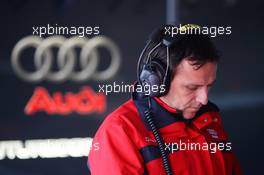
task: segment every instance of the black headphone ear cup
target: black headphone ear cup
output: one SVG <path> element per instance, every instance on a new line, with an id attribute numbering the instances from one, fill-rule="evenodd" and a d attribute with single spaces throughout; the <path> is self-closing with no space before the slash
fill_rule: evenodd
<path id="1" fill-rule="evenodd" d="M 167 67 L 166 64 L 165 64 L 159 60 L 154 58 L 155 59 L 151 62 L 154 67 L 155 67 L 155 71 L 158 76 L 159 76 L 160 82 L 159 87 L 164 86 L 162 87 L 166 90 L 164 91 L 160 91 L 160 92 L 159 96 L 163 96 L 164 95 L 168 92 L 170 85 L 170 71 L 169 69 L 166 76 L 166 71 Z"/>
<path id="2" fill-rule="evenodd" d="M 158 85 L 158 87 L 161 81 L 159 75 L 156 73 L 155 68 L 152 64 L 146 64 L 145 66 L 144 64 L 142 71 L 140 75 L 140 78 L 142 85 L 147 85 L 151 86 L 156 85 L 154 86 Z"/>
<path id="3" fill-rule="evenodd" d="M 140 75 L 141 86 L 148 86 L 148 95 L 153 97 L 156 96 L 161 96 L 166 94 L 168 90 L 169 86 L 168 82 L 168 74 L 166 77 L 166 66 L 165 66 L 159 61 L 151 61 L 151 63 L 150 64 L 146 64 L 144 65 Z M 164 79 L 165 77 L 165 81 L 164 83 Z M 163 89 L 162 87 L 163 85 Z"/>
<path id="4" fill-rule="evenodd" d="M 159 77 L 160 81 L 160 85 L 162 84 L 166 73 L 166 69 L 162 63 L 158 60 L 155 60 L 151 61 L 152 68 L 153 66 L 154 68 L 154 70 L 158 77 Z"/>

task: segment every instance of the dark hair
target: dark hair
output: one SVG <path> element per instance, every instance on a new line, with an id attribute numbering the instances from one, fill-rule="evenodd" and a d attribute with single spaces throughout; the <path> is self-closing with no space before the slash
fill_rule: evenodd
<path id="1" fill-rule="evenodd" d="M 216 49 L 210 37 L 210 36 L 203 34 L 183 34 L 185 35 L 175 36 L 179 38 L 177 38 L 174 43 L 170 46 L 169 50 L 170 62 L 170 80 L 172 80 L 175 74 L 177 66 L 178 66 L 183 59 L 187 59 L 191 61 L 192 65 L 197 66 L 196 68 L 198 69 L 204 65 L 206 63 L 211 62 L 215 62 L 215 63 L 219 62 L 219 53 Z M 150 56 L 153 60 L 158 59 L 163 63 L 166 65 L 167 56 L 166 47 L 165 45 L 161 45 L 155 49 Z M 160 41 L 152 41 L 146 50 L 146 54 L 142 57 L 145 61 L 149 53 Z"/>

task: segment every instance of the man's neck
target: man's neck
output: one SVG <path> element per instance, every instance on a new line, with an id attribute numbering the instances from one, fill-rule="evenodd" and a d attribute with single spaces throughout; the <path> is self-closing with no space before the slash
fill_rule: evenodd
<path id="1" fill-rule="evenodd" d="M 160 101 L 161 100 L 165 103 L 170 107 L 176 110 L 176 106 L 175 108 L 174 106 L 167 98 L 163 96 L 164 97 L 160 97 Z"/>

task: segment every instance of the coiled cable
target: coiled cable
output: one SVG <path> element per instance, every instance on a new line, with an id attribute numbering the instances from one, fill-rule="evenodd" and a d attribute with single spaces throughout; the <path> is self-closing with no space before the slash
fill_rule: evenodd
<path id="1" fill-rule="evenodd" d="M 166 154 L 164 146 L 164 142 L 155 124 L 155 122 L 152 115 L 151 108 L 152 110 L 151 104 L 150 97 L 148 97 L 148 102 L 149 106 L 148 110 L 144 111 L 145 118 L 151 130 L 152 131 L 159 148 L 161 155 L 162 160 L 165 171 L 167 175 L 173 175 L 169 162 L 168 158 Z"/>

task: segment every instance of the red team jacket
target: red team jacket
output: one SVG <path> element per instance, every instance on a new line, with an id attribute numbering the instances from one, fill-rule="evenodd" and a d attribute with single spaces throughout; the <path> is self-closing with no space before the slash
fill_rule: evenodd
<path id="1" fill-rule="evenodd" d="M 200 109 L 192 120 L 185 120 L 180 113 L 168 106 L 158 98 L 151 99 L 153 110 L 153 114 L 155 122 L 166 145 L 166 150 L 172 170 L 174 175 L 240 175 L 242 174 L 237 161 L 232 151 L 232 145 L 228 140 L 227 136 L 223 128 L 218 108 L 213 103 L 209 102 Z M 95 150 L 92 146 L 88 158 L 88 164 L 92 175 L 165 175 L 159 149 L 153 135 L 144 119 L 144 112 L 148 107 L 146 101 L 138 100 L 135 97 L 123 104 L 106 118 L 98 130 L 93 140 L 93 145 L 97 145 Z"/>

